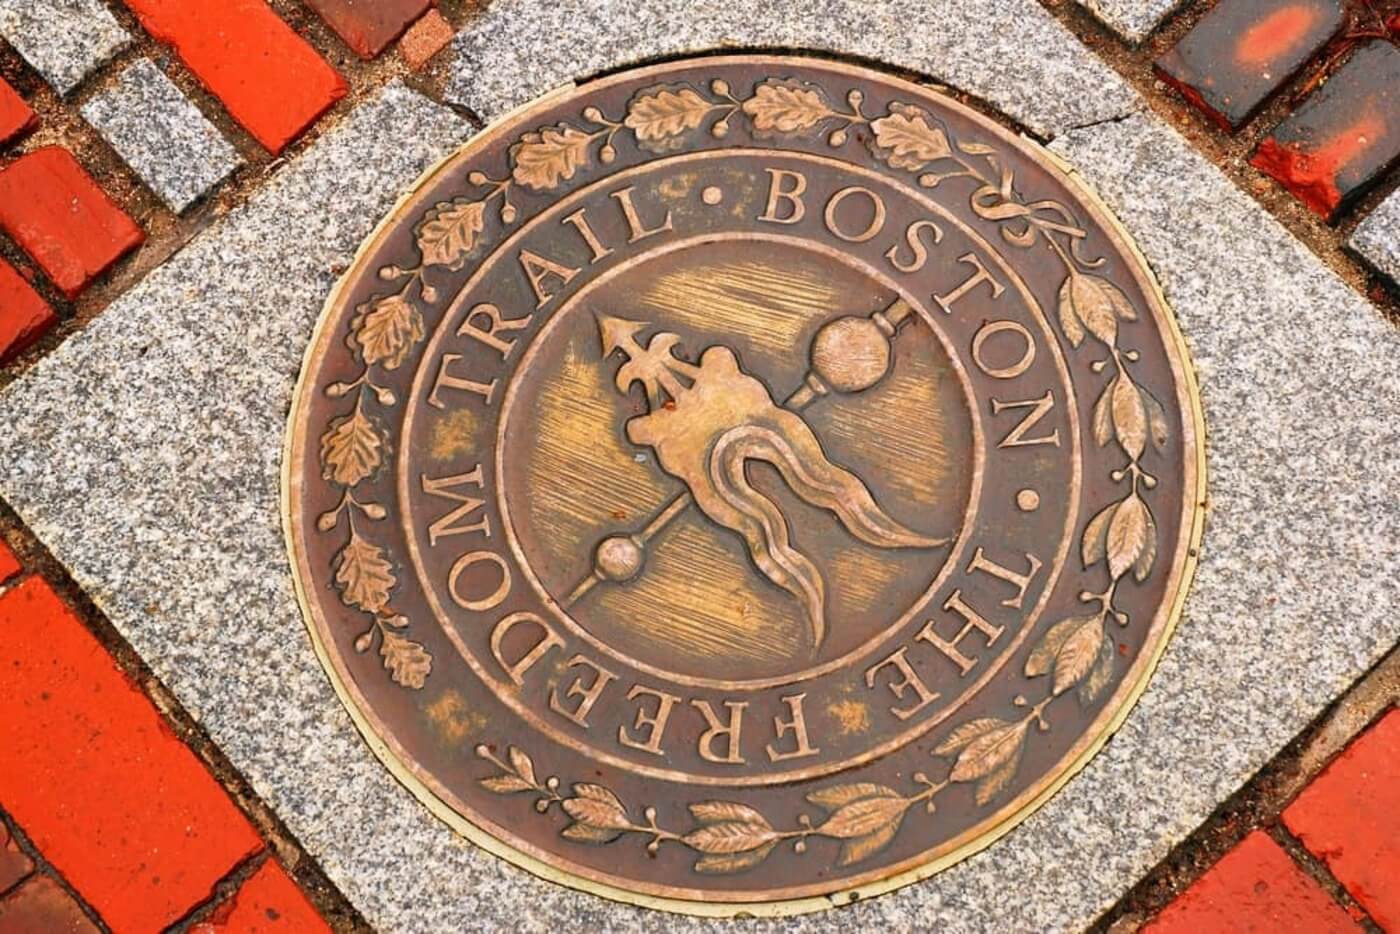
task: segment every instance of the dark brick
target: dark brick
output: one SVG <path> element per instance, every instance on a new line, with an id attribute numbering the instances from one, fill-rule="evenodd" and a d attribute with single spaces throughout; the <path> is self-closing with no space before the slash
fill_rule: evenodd
<path id="1" fill-rule="evenodd" d="M 308 0 L 306 1 L 357 54 L 366 59 L 374 58 L 429 7 L 431 0 Z"/>
<path id="2" fill-rule="evenodd" d="M 19 934 L 98 934 L 98 929 L 86 916 L 76 901 L 52 878 L 37 874 L 17 890 L 0 900 L 0 932 Z"/>
<path id="3" fill-rule="evenodd" d="M 1193 104 L 1228 132 L 1239 127 L 1340 29 L 1345 18 L 1340 0 L 1223 0 L 1190 30 L 1174 48 L 1157 60 L 1154 67 L 1159 77 L 1179 90 Z"/>
<path id="4" fill-rule="evenodd" d="M 1330 219 L 1339 208 L 1360 194 L 1400 156 L 1400 48 L 1382 39 L 1359 48 L 1340 69 L 1260 144 L 1250 161 L 1256 167 L 1269 174 L 1322 217 Z"/>
<path id="5" fill-rule="evenodd" d="M 7 827 L 0 822 L 0 894 L 7 892 L 31 874 L 34 868 L 33 863 L 12 838 Z"/>

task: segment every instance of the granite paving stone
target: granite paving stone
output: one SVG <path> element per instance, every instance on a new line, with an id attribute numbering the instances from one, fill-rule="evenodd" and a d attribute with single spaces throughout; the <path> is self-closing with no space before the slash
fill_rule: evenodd
<path id="1" fill-rule="evenodd" d="M 1140 43 L 1171 13 L 1181 4 L 1183 0 L 1075 0 L 1126 41 L 1135 45 Z"/>
<path id="2" fill-rule="evenodd" d="M 1347 246 L 1395 284 L 1400 285 L 1400 189 L 1393 192 L 1364 219 L 1353 232 L 1347 242 Z"/>
<path id="3" fill-rule="evenodd" d="M 68 95 L 91 73 L 128 45 L 133 39 L 118 23 L 100 0 L 0 0 L 0 34 L 62 95 Z"/>
<path id="4" fill-rule="evenodd" d="M 1036 133 L 1049 137 L 1068 128 L 1119 117 L 1142 106 L 1134 92 L 1105 64 L 1090 53 L 1035 0 L 795 0 L 765 10 L 721 0 L 497 0 L 460 32 L 454 44 L 455 61 L 446 96 L 489 120 L 561 84 L 629 64 L 710 49 L 798 49 L 869 58 L 929 76 L 991 102 Z"/>
<path id="5" fill-rule="evenodd" d="M 471 846 L 430 815 L 390 778 L 355 732 L 315 660 L 295 602 L 279 520 L 279 464 L 291 389 L 316 314 L 340 269 L 403 184 L 470 132 L 457 118 L 398 85 L 350 114 L 240 209 L 212 227 L 0 395 L 0 448 L 17 453 L 0 465 L 0 492 L 62 561 L 374 927 L 406 932 L 448 929 L 725 931 L 729 926 L 624 907 L 541 881 Z M 1400 444 L 1400 386 L 1392 379 L 1398 332 L 1175 133 L 1147 114 L 1071 129 L 1114 111 L 1085 83 L 1050 80 L 1062 51 L 1048 45 L 1044 61 L 1014 69 L 987 60 L 979 88 L 1031 125 L 1056 129 L 1060 153 L 1081 167 L 1138 238 L 1182 321 L 1203 376 L 1211 465 L 1211 506 L 1201 568 L 1180 629 L 1144 699 L 1102 753 L 1040 812 L 991 848 L 928 881 L 830 915 L 751 923 L 746 931 L 815 931 L 836 923 L 856 929 L 1075 930 L 1089 924 L 1397 640 L 1400 619 L 1387 609 L 1400 603 L 1400 460 L 1374 456 Z M 550 34 L 565 49 L 527 75 L 532 31 L 506 22 L 523 4 L 500 0 L 457 48 L 469 76 L 453 81 L 453 97 L 489 115 L 567 74 L 569 54 L 581 72 L 699 40 L 661 42 L 676 23 L 647 26 L 622 3 L 599 14 L 565 3 L 577 26 Z M 892 18 L 890 62 L 935 64 L 912 5 L 882 3 L 871 8 Z M 975 85 L 966 18 L 934 27 L 949 49 L 939 78 Z M 870 34 L 866 12 L 827 3 L 829 40 Z M 797 25 L 744 32 L 745 42 L 819 44 Z M 592 54 L 606 15 L 618 19 L 617 43 Z M 1064 34 L 1016 30 L 1004 44 Z"/>
<path id="6" fill-rule="evenodd" d="M 141 59 L 124 70 L 115 83 L 82 107 L 83 117 L 92 124 L 157 195 L 178 214 L 214 187 L 243 162 L 233 147 L 157 66 L 147 59 Z"/>

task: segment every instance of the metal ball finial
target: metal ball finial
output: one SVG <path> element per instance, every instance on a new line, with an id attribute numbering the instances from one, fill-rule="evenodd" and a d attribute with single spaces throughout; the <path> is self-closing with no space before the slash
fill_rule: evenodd
<path id="1" fill-rule="evenodd" d="M 619 582 L 629 580 L 639 573 L 644 562 L 644 554 L 639 544 L 629 536 L 611 536 L 599 543 L 595 552 L 595 566 L 597 574 L 602 578 L 610 581 Z"/>
<path id="2" fill-rule="evenodd" d="M 881 380 L 889 371 L 891 356 L 889 335 L 870 317 L 845 316 L 830 322 L 817 331 L 811 350 L 812 369 L 816 376 L 833 390 L 840 392 L 858 392 L 869 388 Z"/>

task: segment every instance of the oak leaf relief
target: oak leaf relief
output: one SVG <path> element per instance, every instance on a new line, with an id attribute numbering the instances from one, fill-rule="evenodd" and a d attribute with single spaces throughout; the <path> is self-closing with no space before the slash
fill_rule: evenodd
<path id="1" fill-rule="evenodd" d="M 390 592 L 396 583 L 392 568 L 381 549 L 362 538 L 352 528 L 349 540 L 336 558 L 335 581 L 340 591 L 344 603 L 372 614 L 379 614 L 387 607 Z"/>
<path id="2" fill-rule="evenodd" d="M 758 84 L 753 97 L 744 102 L 742 109 L 750 117 L 756 130 L 760 132 L 795 133 L 811 129 L 819 122 L 836 114 L 815 89 L 773 81 Z"/>
<path id="3" fill-rule="evenodd" d="M 431 670 L 432 657 L 422 645 L 388 629 L 383 629 L 380 653 L 392 680 L 402 686 L 414 689 L 422 689 Z"/>
<path id="4" fill-rule="evenodd" d="M 439 203 L 426 213 L 423 223 L 416 230 L 417 244 L 424 266 L 444 266 L 453 271 L 460 270 L 477 244 L 479 235 L 484 228 L 485 202 L 461 198 Z"/>
<path id="5" fill-rule="evenodd" d="M 914 171 L 920 170 L 932 162 L 949 157 L 952 153 L 946 131 L 928 113 L 916 106 L 897 103 L 892 103 L 889 115 L 872 120 L 871 127 L 875 137 L 873 153 L 893 168 Z"/>
<path id="6" fill-rule="evenodd" d="M 593 136 L 569 124 L 561 122 L 523 135 L 510 149 L 510 157 L 513 164 L 512 178 L 518 183 L 536 191 L 552 189 L 562 181 L 570 180 L 589 160 L 589 146 Z"/>
<path id="7" fill-rule="evenodd" d="M 381 299 L 355 316 L 350 325 L 351 338 L 365 364 L 370 365 L 382 364 L 388 370 L 396 369 L 403 361 L 416 343 L 425 335 L 422 314 L 404 297 L 395 295 Z"/>
<path id="8" fill-rule="evenodd" d="M 640 146 L 655 151 L 664 147 L 667 142 L 698 128 L 713 106 L 692 88 L 686 87 L 675 89 L 662 87 L 641 92 L 629 105 L 624 125 L 633 130 Z"/>
<path id="9" fill-rule="evenodd" d="M 324 478 L 345 487 L 352 487 L 378 470 L 382 463 L 384 440 L 375 422 L 364 413 L 362 403 L 357 403 L 356 408 L 348 415 L 332 420 L 321 440 L 321 458 Z"/>

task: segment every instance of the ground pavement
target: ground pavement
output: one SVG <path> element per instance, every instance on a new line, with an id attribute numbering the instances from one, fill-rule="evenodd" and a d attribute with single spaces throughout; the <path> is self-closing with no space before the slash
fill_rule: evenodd
<path id="1" fill-rule="evenodd" d="M 1178 632 L 1144 698 L 1106 749 L 1050 803 L 993 847 L 923 883 L 831 914 L 747 926 L 798 931 L 834 924 L 905 929 L 1400 930 L 1400 654 L 1400 395 L 1396 281 L 1400 276 L 1399 7 L 1381 0 L 962 0 L 786 0 L 749 9 L 718 2 L 334 0 L 0 0 L 0 687 L 0 930 L 557 929 L 690 929 L 714 925 L 618 906 L 540 881 L 477 850 L 428 814 L 372 757 L 319 669 L 294 599 L 278 516 L 281 441 L 293 383 L 316 314 L 361 239 L 419 173 L 497 116 L 553 87 L 637 62 L 714 49 L 800 50 L 849 57 L 931 81 L 1048 146 L 1105 199 L 1135 237 L 1179 318 L 1202 381 L 1211 491 L 1200 567 Z"/>

